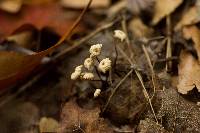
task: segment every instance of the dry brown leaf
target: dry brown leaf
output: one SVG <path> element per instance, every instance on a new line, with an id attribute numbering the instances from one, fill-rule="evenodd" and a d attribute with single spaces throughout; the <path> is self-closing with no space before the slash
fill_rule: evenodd
<path id="1" fill-rule="evenodd" d="M 55 119 L 51 118 L 43 117 L 40 119 L 39 125 L 40 133 L 55 132 L 55 133 L 59 131 L 58 130 L 59 124 L 58 123 Z"/>
<path id="2" fill-rule="evenodd" d="M 172 13 L 183 1 L 184 0 L 156 0 L 155 9 L 155 11 L 152 22 L 152 25 L 155 25 L 162 19 L 166 16 Z"/>
<path id="3" fill-rule="evenodd" d="M 138 18 L 134 18 L 130 21 L 129 26 L 129 28 L 133 33 L 135 37 L 148 37 L 153 33 L 153 29 L 144 24 L 141 19 L 137 17 Z"/>
<path id="4" fill-rule="evenodd" d="M 70 0 L 61 0 L 61 4 L 63 7 L 70 8 L 84 8 L 87 4 L 89 0 L 72 0 L 74 1 Z M 102 7 L 104 8 L 109 6 L 110 4 L 110 0 L 93 0 L 92 4 L 91 4 L 90 8 L 102 8 Z"/>
<path id="5" fill-rule="evenodd" d="M 191 26 L 187 27 L 184 27 L 183 30 L 183 34 L 184 38 L 188 39 L 192 39 L 194 43 L 194 47 L 197 53 L 199 59 L 200 61 L 200 31 L 197 26 Z"/>
<path id="6" fill-rule="evenodd" d="M 62 118 L 60 126 L 60 132 L 62 133 L 76 131 L 80 131 L 88 133 L 111 133 L 113 132 L 111 128 L 109 128 L 105 120 L 101 118 L 99 118 L 100 109 L 98 108 L 92 109 L 92 110 L 80 108 L 73 99 L 65 104 L 62 110 L 61 118 Z"/>
<path id="7" fill-rule="evenodd" d="M 194 6 L 192 7 L 185 13 L 184 14 L 181 19 L 177 24 L 175 27 L 175 29 L 176 31 L 180 29 L 185 26 L 195 24 L 199 22 L 200 20 L 200 14 L 198 8 L 199 7 Z"/>
<path id="8" fill-rule="evenodd" d="M 0 89 L 2 89 L 12 85 L 17 81 L 19 81 L 23 78 L 27 76 L 33 69 L 39 65 L 42 58 L 42 56 L 28 55 L 20 53 L 13 52 L 1 51 L 0 54 Z"/>
<path id="9" fill-rule="evenodd" d="M 192 55 L 188 53 L 183 51 L 180 56 L 180 63 L 178 67 L 178 86 L 177 84 L 178 92 L 179 92 L 183 94 L 187 94 L 189 90 L 190 92 L 196 85 L 196 89 L 197 88 L 199 92 L 200 90 L 200 65 L 198 61 Z"/>

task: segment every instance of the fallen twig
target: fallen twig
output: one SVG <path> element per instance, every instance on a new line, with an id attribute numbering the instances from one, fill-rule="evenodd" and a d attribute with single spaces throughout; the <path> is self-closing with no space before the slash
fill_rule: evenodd
<path id="1" fill-rule="evenodd" d="M 105 24 L 101 26 L 89 34 L 85 37 L 76 42 L 70 47 L 67 48 L 63 50 L 59 53 L 53 57 L 53 60 L 58 60 L 56 59 L 61 58 L 70 51 L 78 47 L 82 44 L 86 42 L 97 34 L 101 32 L 106 29 L 107 29 L 112 26 L 113 26 L 113 24 L 117 23 L 115 22 L 112 22 Z"/>
<path id="2" fill-rule="evenodd" d="M 167 29 L 167 45 L 166 58 L 168 58 L 172 56 L 172 50 L 171 46 L 172 48 L 171 43 L 171 19 L 169 14 L 166 19 Z M 170 62 L 166 62 L 166 71 L 169 71 L 171 68 L 172 64 L 171 60 Z"/>
<path id="3" fill-rule="evenodd" d="M 151 71 L 151 75 L 153 76 L 151 76 L 153 87 L 153 94 L 151 98 L 150 99 L 152 100 L 154 96 L 156 91 L 155 83 L 154 79 L 155 81 L 155 74 L 152 63 L 151 62 L 148 52 L 145 46 L 142 44 L 142 48 L 144 52 L 146 58 Z"/>

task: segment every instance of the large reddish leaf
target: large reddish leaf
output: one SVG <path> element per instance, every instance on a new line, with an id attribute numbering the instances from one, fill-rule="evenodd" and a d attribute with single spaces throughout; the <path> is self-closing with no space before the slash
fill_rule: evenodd
<path id="1" fill-rule="evenodd" d="M 4 51 L 0 52 L 0 89 L 2 89 L 6 87 L 10 86 L 15 83 L 15 82 L 20 80 L 27 76 L 32 70 L 40 64 L 40 60 L 42 59 L 42 56 L 39 57 L 34 55 L 26 55 L 21 53 L 11 52 Z"/>
<path id="2" fill-rule="evenodd" d="M 71 27 L 66 29 L 68 29 L 67 31 L 55 45 L 43 51 L 31 55 L 27 55 L 20 53 L 13 52 L 3 51 L 0 52 L 0 89 L 2 89 L 11 85 L 24 78 L 31 73 L 32 70 L 39 66 L 42 58 L 49 54 L 59 46 L 61 45 L 64 40 L 68 37 L 78 24 L 80 21 L 80 20 L 91 3 L 92 0 L 90 0 L 89 4 L 88 5 L 81 14 L 76 20 Z"/>
<path id="3" fill-rule="evenodd" d="M 23 7 L 19 13 L 15 14 L 9 14 L 5 12 L 0 10 L 0 32 L 1 38 L 4 36 L 10 35 L 13 31 L 25 24 L 30 24 L 34 26 L 38 29 L 43 29 L 41 28 L 47 27 L 51 28 L 56 32 L 61 35 L 69 28 L 69 25 L 72 25 L 78 15 L 78 11 L 77 13 L 73 12 L 74 13 L 65 10 L 57 3 L 47 3 L 49 4 L 35 5 L 29 5 L 23 6 Z M 78 30 L 78 31 L 82 31 L 83 30 L 83 26 L 79 25 Z"/>

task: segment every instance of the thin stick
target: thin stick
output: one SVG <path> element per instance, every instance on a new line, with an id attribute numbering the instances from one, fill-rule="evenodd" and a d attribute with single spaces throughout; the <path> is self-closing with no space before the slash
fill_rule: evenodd
<path id="1" fill-rule="evenodd" d="M 143 88 L 143 91 L 144 95 L 148 101 L 150 105 L 152 111 L 155 119 L 156 121 L 156 123 L 158 123 L 157 116 L 156 118 L 155 112 L 152 105 L 151 100 L 147 91 L 145 87 L 140 73 L 136 70 L 135 71 L 135 72 Z"/>
<path id="2" fill-rule="evenodd" d="M 168 58 L 172 56 L 171 40 L 171 22 L 170 15 L 168 15 L 166 19 L 167 29 L 167 47 L 166 58 Z M 166 71 L 169 71 L 171 68 L 172 64 L 171 60 L 170 62 L 166 62 Z"/>
<path id="3" fill-rule="evenodd" d="M 153 86 L 153 94 L 151 98 L 150 99 L 152 100 L 154 96 L 156 91 L 155 83 L 154 79 L 155 81 L 155 74 L 152 63 L 151 62 L 149 55 L 145 46 L 142 44 L 142 48 L 144 53 L 145 53 L 145 56 L 146 58 L 151 71 L 151 78 Z"/>
<path id="4" fill-rule="evenodd" d="M 36 54 L 39 56 L 44 56 L 50 54 L 54 49 L 59 47 L 71 34 L 74 30 L 79 24 L 81 21 L 81 20 L 85 14 L 87 10 L 90 6 L 92 2 L 92 0 L 89 0 L 88 4 L 87 5 L 83 10 L 79 16 L 67 32 L 64 33 L 64 34 L 58 41 L 55 45 L 45 50 L 38 53 Z"/>
<path id="5" fill-rule="evenodd" d="M 108 23 L 101 26 L 89 34 L 85 37 L 76 42 L 71 46 L 63 50 L 55 56 L 53 58 L 54 60 L 58 60 L 57 59 L 62 57 L 67 53 L 72 50 L 78 47 L 82 44 L 86 42 L 91 38 L 93 37 L 100 32 L 101 32 L 106 29 L 110 28 L 115 22 L 110 22 L 112 23 Z"/>
<path id="6" fill-rule="evenodd" d="M 110 101 L 115 93 L 119 87 L 129 76 L 133 71 L 133 69 L 129 71 L 124 77 L 116 86 L 113 90 L 110 96 L 109 97 L 107 102 L 104 107 L 102 111 L 103 113 L 105 111 L 110 102 Z"/>

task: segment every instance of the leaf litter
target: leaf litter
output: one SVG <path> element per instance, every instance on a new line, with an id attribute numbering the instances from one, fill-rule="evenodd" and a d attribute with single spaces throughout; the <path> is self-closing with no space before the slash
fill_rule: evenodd
<path id="1" fill-rule="evenodd" d="M 96 1 L 91 6 L 90 10 L 81 14 L 84 25 L 83 29 L 78 29 L 83 26 L 81 24 L 74 33 L 70 32 L 76 27 L 78 21 L 74 22 L 74 18 L 70 18 L 64 22 L 48 20 L 32 20 L 32 15 L 30 22 L 25 18 L 17 18 L 20 24 L 31 24 L 35 30 L 28 29 L 14 25 L 9 27 L 8 25 L 13 22 L 6 19 L 7 15 L 11 17 L 14 10 L 3 11 L 0 23 L 4 23 L 1 33 L 3 37 L 0 55 L 0 88 L 2 88 L 1 100 L 0 104 L 3 124 L 2 132 L 27 132 L 37 133 L 45 131 L 66 133 L 65 132 L 101 133 L 124 132 L 148 133 L 153 132 L 192 132 L 200 132 L 199 121 L 199 83 L 200 79 L 199 74 L 199 50 L 199 38 L 200 34 L 199 29 L 199 1 L 195 0 L 191 2 L 179 0 L 157 0 L 153 1 L 123 0 L 117 2 L 106 0 L 101 3 Z M 72 12 L 77 15 L 78 10 L 85 8 L 88 2 L 82 3 L 76 2 L 63 5 L 64 0 L 57 3 L 45 0 L 41 3 L 37 1 L 31 1 L 29 3 L 22 1 L 22 5 L 19 9 L 15 10 L 16 13 L 21 12 L 29 15 L 31 11 L 25 10 L 27 5 L 36 7 L 33 12 L 40 11 L 39 7 L 47 6 L 50 4 L 53 8 L 42 8 L 41 10 L 52 11 L 52 9 L 63 7 L 68 11 Z M 45 43 L 50 43 L 48 33 L 53 31 L 53 35 L 62 36 L 58 43 L 52 46 L 48 45 L 48 48 L 40 52 L 33 52 L 29 47 L 41 47 L 36 44 L 45 45 L 35 40 L 35 34 L 40 34 L 43 27 L 52 27 L 51 31 L 46 31 L 44 35 L 47 39 Z M 85 68 L 80 75 L 90 72 L 95 76 L 85 81 L 83 77 L 75 81 L 70 79 L 71 74 L 76 66 L 83 64 L 85 58 L 91 58 L 94 62 L 96 68 L 90 69 Z M 101 54 L 97 57 L 89 57 L 88 53 L 89 47 L 96 44 L 102 44 L 102 49 Z M 106 71 L 101 72 L 97 63 L 106 58 L 113 64 Z M 54 16 L 64 17 L 64 14 L 59 13 Z M 97 96 L 94 97 L 95 90 L 100 90 Z M 118 36 L 114 35 L 116 30 L 121 32 Z M 35 45 L 29 46 L 30 39 Z M 31 110 L 32 118 L 29 114 L 27 110 Z M 64 31 L 68 29 L 67 33 L 63 35 Z M 8 15 L 5 11 L 12 13 Z M 15 125 L 9 128 L 12 123 Z M 49 17 L 43 13 L 44 17 Z M 47 59 L 45 63 L 44 58 Z"/>

